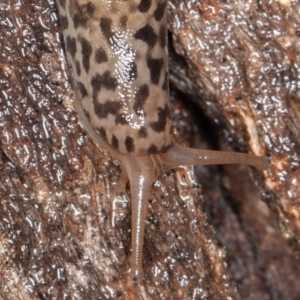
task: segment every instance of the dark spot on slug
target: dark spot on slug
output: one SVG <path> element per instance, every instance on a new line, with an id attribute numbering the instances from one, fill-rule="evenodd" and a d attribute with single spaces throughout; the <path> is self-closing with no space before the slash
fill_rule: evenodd
<path id="1" fill-rule="evenodd" d="M 149 155 L 156 154 L 158 153 L 158 149 L 156 145 L 152 144 L 147 150 L 147 152 Z"/>
<path id="2" fill-rule="evenodd" d="M 147 99 L 149 96 L 149 89 L 147 85 L 145 84 L 141 86 L 140 86 L 135 96 L 135 102 L 133 106 L 133 108 L 137 115 L 139 115 L 143 109 L 144 104 Z"/>
<path id="3" fill-rule="evenodd" d="M 66 50 L 69 52 L 73 59 L 74 59 L 77 49 L 76 46 L 76 42 L 75 38 L 71 38 L 70 36 L 67 36 L 66 41 Z"/>
<path id="4" fill-rule="evenodd" d="M 117 138 L 116 139 L 115 135 L 112 135 L 111 146 L 112 144 L 113 148 L 118 149 L 119 147 L 119 142 Z"/>
<path id="5" fill-rule="evenodd" d="M 89 112 L 85 109 L 84 108 L 84 113 L 89 123 L 91 120 L 91 118 Z"/>
<path id="6" fill-rule="evenodd" d="M 93 98 L 96 98 L 98 94 L 102 87 L 102 86 L 107 89 L 115 91 L 116 88 L 118 83 L 116 78 L 112 77 L 109 71 L 107 71 L 101 76 L 100 74 L 96 74 L 91 80 L 91 85 L 93 89 Z"/>
<path id="7" fill-rule="evenodd" d="M 158 149 L 156 145 L 152 144 L 147 150 L 147 152 L 149 155 L 154 154 L 165 153 L 173 146 L 172 142 L 170 145 L 166 146 L 162 146 L 161 149 Z"/>
<path id="8" fill-rule="evenodd" d="M 141 127 L 138 132 L 139 137 L 143 138 L 147 137 L 147 129 L 146 131 L 145 127 Z"/>
<path id="9" fill-rule="evenodd" d="M 106 71 L 103 75 L 102 77 L 102 81 L 103 87 L 107 88 L 106 89 L 115 91 L 116 87 L 117 87 L 118 83 L 116 78 L 112 77 L 110 71 Z"/>
<path id="10" fill-rule="evenodd" d="M 90 3 L 87 3 L 85 7 L 86 11 L 87 14 L 91 17 L 94 15 L 96 7 L 95 6 L 93 3 L 89 2 Z"/>
<path id="11" fill-rule="evenodd" d="M 151 6 L 151 0 L 141 0 L 141 1 L 137 7 L 139 11 L 143 13 L 148 11 Z"/>
<path id="12" fill-rule="evenodd" d="M 115 117 L 115 123 L 116 125 L 120 124 L 123 125 L 128 124 L 128 122 L 123 114 L 117 114 Z"/>
<path id="13" fill-rule="evenodd" d="M 97 130 L 97 131 L 104 140 L 107 140 L 106 130 L 102 127 Z"/>
<path id="14" fill-rule="evenodd" d="M 104 49 L 100 47 L 100 48 L 97 49 L 95 55 L 95 61 L 100 64 L 101 63 L 106 62 L 108 61 L 106 53 Z"/>
<path id="15" fill-rule="evenodd" d="M 165 75 L 164 81 L 162 87 L 162 89 L 166 91 L 167 89 L 168 91 L 168 78 L 169 80 L 168 76 L 168 72 L 166 72 Z"/>
<path id="16" fill-rule="evenodd" d="M 103 34 L 106 38 L 110 38 L 113 34 L 111 30 L 111 23 L 112 23 L 111 19 L 105 18 L 101 18 L 100 23 L 100 27 Z"/>
<path id="17" fill-rule="evenodd" d="M 133 139 L 129 136 L 127 136 L 125 140 L 125 147 L 128 152 L 133 152 L 134 150 L 134 143 Z"/>
<path id="18" fill-rule="evenodd" d="M 164 61 L 162 58 L 158 59 L 147 58 L 147 65 L 150 71 L 150 75 L 151 81 L 152 83 L 157 85 L 159 81 L 161 72 L 163 65 Z"/>
<path id="19" fill-rule="evenodd" d="M 150 123 L 150 127 L 156 132 L 163 132 L 165 129 L 167 122 L 167 121 L 170 117 L 170 109 L 168 105 L 166 104 L 164 108 L 159 107 L 157 110 L 158 120 L 155 122 Z"/>
<path id="20" fill-rule="evenodd" d="M 86 89 L 83 83 L 79 82 L 77 82 L 76 85 L 80 92 L 81 93 L 81 97 L 83 98 L 87 96 L 88 94 Z"/>
<path id="21" fill-rule="evenodd" d="M 124 29 L 125 29 L 127 25 L 128 17 L 125 15 L 121 17 L 120 20 L 120 27 Z"/>
<path id="22" fill-rule="evenodd" d="M 92 47 L 90 43 L 84 38 L 83 37 L 80 41 L 82 49 L 81 48 L 82 58 L 82 63 L 84 68 L 87 74 L 89 72 L 90 66 L 90 59 L 92 52 Z"/>
<path id="23" fill-rule="evenodd" d="M 134 38 L 139 39 L 143 41 L 148 44 L 149 48 L 153 48 L 157 41 L 157 36 L 151 26 L 147 24 L 142 28 L 137 31 L 134 35 Z"/>
<path id="24" fill-rule="evenodd" d="M 76 59 L 75 64 L 76 73 L 79 77 L 81 73 L 81 69 L 80 64 L 78 60 L 77 61 Z"/>
<path id="25" fill-rule="evenodd" d="M 102 81 L 102 76 L 100 74 L 96 74 L 93 78 L 92 76 L 91 83 L 91 84 L 93 91 L 93 98 L 97 97 L 98 94 L 101 89 Z"/>
<path id="26" fill-rule="evenodd" d="M 80 10 L 79 12 L 75 13 L 73 17 L 74 28 L 76 29 L 80 26 L 84 27 L 84 29 L 87 25 L 87 18 L 83 15 L 82 14 Z"/>
<path id="27" fill-rule="evenodd" d="M 72 7 L 73 7 L 74 12 L 75 10 L 73 17 L 73 21 L 75 29 L 77 29 L 79 26 L 86 27 L 87 25 L 88 20 L 93 16 L 96 8 L 94 4 L 90 2 L 86 4 L 80 6 L 75 2 Z"/>
<path id="28" fill-rule="evenodd" d="M 118 113 L 118 112 L 121 107 L 121 103 L 119 102 L 114 102 L 109 100 L 104 103 L 100 103 L 96 100 L 98 99 L 93 98 L 94 110 L 96 115 L 100 118 L 105 118 L 110 114 L 114 115 Z"/>
<path id="29" fill-rule="evenodd" d="M 137 66 L 135 62 L 132 62 L 130 65 L 129 76 L 130 74 L 130 80 L 133 81 L 137 79 Z"/>
<path id="30" fill-rule="evenodd" d="M 157 9 L 156 9 L 154 13 L 154 18 L 155 16 L 156 21 L 160 21 L 163 18 L 165 11 L 167 3 L 167 1 L 166 1 L 162 3 L 158 3 Z"/>
<path id="31" fill-rule="evenodd" d="M 68 18 L 64 16 L 63 16 L 59 19 L 61 19 L 61 25 L 63 30 L 66 30 L 67 29 L 69 24 L 68 23 Z"/>

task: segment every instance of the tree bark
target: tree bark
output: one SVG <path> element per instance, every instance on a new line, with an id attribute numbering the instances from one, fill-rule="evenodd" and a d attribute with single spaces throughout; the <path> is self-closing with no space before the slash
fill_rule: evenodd
<path id="1" fill-rule="evenodd" d="M 272 163 L 270 169 L 262 173 L 245 167 L 210 167 L 197 169 L 196 174 L 202 187 L 198 184 L 192 167 L 182 167 L 165 174 L 153 185 L 145 233 L 144 262 L 145 280 L 139 285 L 131 284 L 128 276 L 130 251 L 130 193 L 116 194 L 114 185 L 120 175 L 118 163 L 96 146 L 84 132 L 78 122 L 63 49 L 61 30 L 54 1 L 34 0 L 11 0 L 0 5 L 0 67 L 0 138 L 1 142 L 0 179 L 0 262 L 1 266 L 0 295 L 1 299 L 217 299 L 300 299 L 298 258 L 299 248 L 298 184 L 299 176 L 299 76 L 297 67 L 299 62 L 299 2 L 281 1 L 205 1 L 191 2 L 180 0 L 170 2 L 169 28 L 171 32 L 170 41 L 176 51 L 171 52 L 170 76 L 173 88 L 174 128 L 191 144 L 210 148 L 247 150 L 258 155 L 269 154 Z"/>

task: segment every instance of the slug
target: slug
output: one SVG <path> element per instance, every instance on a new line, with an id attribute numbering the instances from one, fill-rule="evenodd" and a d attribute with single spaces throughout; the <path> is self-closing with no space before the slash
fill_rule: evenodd
<path id="1" fill-rule="evenodd" d="M 268 158 L 238 153 L 190 149 L 176 144 L 171 132 L 171 115 L 169 95 L 167 38 L 167 0 L 57 0 L 67 55 L 72 72 L 75 103 L 79 118 L 85 130 L 99 146 L 107 150 L 109 154 L 120 162 L 122 173 L 115 187 L 117 192 L 124 192 L 129 181 L 131 192 L 132 231 L 132 254 L 130 268 L 130 277 L 132 281 L 139 282 L 143 279 L 142 262 L 142 253 L 145 222 L 151 186 L 158 176 L 179 165 L 240 164 L 246 164 L 265 170 L 268 166 Z"/>

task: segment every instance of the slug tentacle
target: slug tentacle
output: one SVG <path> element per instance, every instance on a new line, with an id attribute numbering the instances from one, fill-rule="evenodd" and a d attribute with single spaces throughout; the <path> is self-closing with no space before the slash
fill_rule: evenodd
<path id="1" fill-rule="evenodd" d="M 123 165 L 127 171 L 129 178 L 131 194 L 132 229 L 132 249 L 130 277 L 132 281 L 139 282 L 143 279 L 142 258 L 144 235 L 144 231 L 147 212 L 149 195 L 153 183 L 159 175 L 159 170 L 156 166 L 151 156 L 134 157 L 132 156 L 124 156 L 121 160 Z"/>
<path id="2" fill-rule="evenodd" d="M 221 151 L 205 150 L 195 149 L 183 147 L 175 143 L 166 154 L 161 154 L 161 159 L 165 166 L 165 168 L 173 168 L 182 165 L 184 161 L 184 165 L 205 165 L 228 164 L 243 164 L 252 166 L 260 170 L 268 169 L 269 163 L 269 159 L 266 157 L 261 157 L 242 153 Z"/>

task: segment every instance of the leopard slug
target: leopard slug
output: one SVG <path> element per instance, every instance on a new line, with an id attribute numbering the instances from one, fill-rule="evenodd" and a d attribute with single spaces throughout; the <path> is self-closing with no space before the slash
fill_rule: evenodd
<path id="1" fill-rule="evenodd" d="M 142 262 L 142 253 L 145 222 L 151 186 L 158 176 L 179 165 L 238 164 L 246 164 L 265 170 L 268 166 L 268 158 L 238 153 L 190 149 L 179 145 L 174 141 L 171 131 L 171 116 L 169 96 L 167 38 L 167 0 L 57 0 L 68 60 L 72 71 L 76 108 L 83 127 L 99 146 L 105 149 L 120 162 L 122 174 L 116 185 L 116 192 L 124 192 L 129 180 L 131 193 L 132 229 L 132 252 L 130 268 L 130 279 L 137 283 L 143 279 Z"/>

